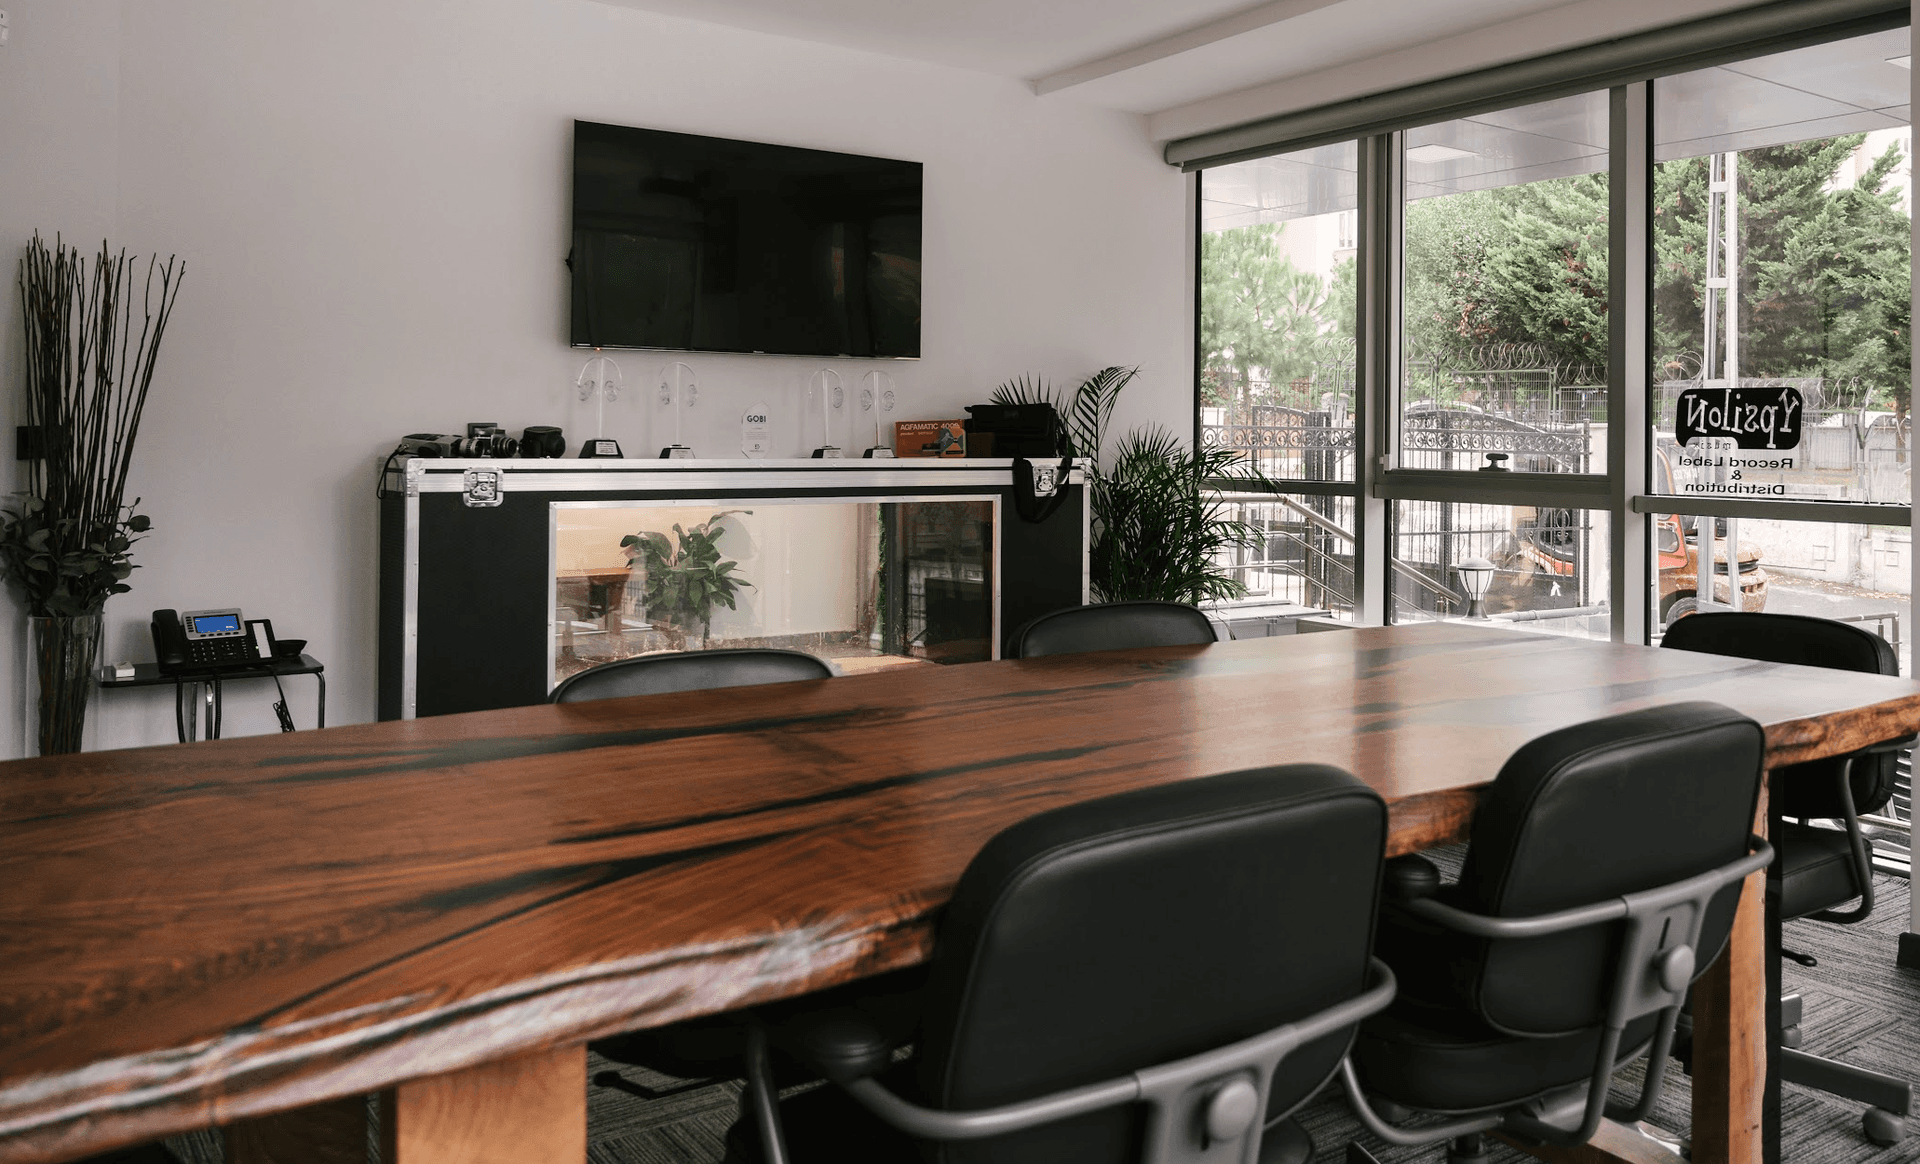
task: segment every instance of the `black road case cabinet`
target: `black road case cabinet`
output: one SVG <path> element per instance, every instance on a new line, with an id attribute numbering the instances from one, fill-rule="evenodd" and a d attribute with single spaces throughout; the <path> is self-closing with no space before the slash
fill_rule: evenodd
<path id="1" fill-rule="evenodd" d="M 978 581 L 938 577 L 917 583 L 921 626 L 938 634 L 966 633 L 955 627 L 991 625 L 991 649 L 975 657 L 999 657 L 1007 634 L 1033 616 L 1088 601 L 1086 497 L 1080 471 L 1070 473 L 1063 504 L 1040 522 L 1025 521 L 1016 511 L 1012 462 L 1001 460 L 789 461 L 574 461 L 444 460 L 412 458 L 397 462 L 386 475 L 381 504 L 379 624 L 379 716 L 384 720 L 535 704 L 545 701 L 556 677 L 557 627 L 587 626 L 556 613 L 556 545 L 561 511 L 602 507 L 685 507 L 688 513 L 823 503 L 927 506 L 962 501 L 991 516 L 991 568 Z M 596 609 L 613 610 L 603 584 Z"/>

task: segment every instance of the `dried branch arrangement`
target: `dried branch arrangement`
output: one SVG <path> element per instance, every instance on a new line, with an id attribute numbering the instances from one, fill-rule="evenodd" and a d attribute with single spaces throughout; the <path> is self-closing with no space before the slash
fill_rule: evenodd
<path id="1" fill-rule="evenodd" d="M 21 263 L 19 284 L 24 312 L 26 368 L 25 423 L 38 433 L 39 455 L 29 463 L 28 488 L 15 496 L 0 521 L 0 563 L 35 617 L 96 614 L 110 595 L 129 591 L 130 546 L 151 522 L 123 500 L 130 464 L 161 341 L 184 274 L 184 262 L 149 260 L 140 300 L 141 320 L 133 320 L 132 274 L 125 251 L 112 253 L 105 243 L 92 263 L 58 239 L 51 252 L 37 233 Z"/>

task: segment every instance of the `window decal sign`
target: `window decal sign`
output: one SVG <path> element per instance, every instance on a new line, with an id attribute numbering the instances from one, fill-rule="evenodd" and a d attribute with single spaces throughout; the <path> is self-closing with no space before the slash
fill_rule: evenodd
<path id="1" fill-rule="evenodd" d="M 1675 440 L 1682 448 L 1693 447 L 1693 440 L 1703 437 L 1731 439 L 1740 450 L 1795 450 L 1800 444 L 1804 401 L 1798 389 L 1785 386 L 1722 388 L 1689 387 L 1678 398 L 1675 420 Z"/>

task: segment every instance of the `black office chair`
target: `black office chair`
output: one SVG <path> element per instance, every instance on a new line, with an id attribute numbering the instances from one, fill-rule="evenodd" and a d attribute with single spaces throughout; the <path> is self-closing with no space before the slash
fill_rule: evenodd
<path id="1" fill-rule="evenodd" d="M 1313 1143 L 1289 1114 L 1330 1080 L 1360 1019 L 1390 1001 L 1392 977 L 1368 955 L 1388 815 L 1379 796 L 1349 774 L 1322 765 L 1291 765 L 1190 780 L 1056 809 L 1008 828 L 989 841 L 962 875 L 940 924 L 928 978 L 907 1021 L 860 1003 L 768 1016 L 773 1041 L 836 1083 L 773 1103 L 765 1056 L 757 1054 L 742 1117 L 729 1135 L 732 1159 L 763 1157 L 770 1164 L 942 1161 L 946 1164 L 1170 1164 L 1175 1161 L 1304 1161 Z M 897 1063 L 896 1050 L 911 1039 L 912 1059 Z"/>
<path id="2" fill-rule="evenodd" d="M 1552 732 L 1522 747 L 1506 763 L 1476 812 L 1460 880 L 1443 886 L 1434 864 L 1417 855 L 1390 861 L 1376 954 L 1393 969 L 1401 988 L 1393 1007 L 1364 1024 L 1342 1079 L 1361 1124 L 1390 1143 L 1409 1146 L 1451 1139 L 1450 1164 L 1488 1159 L 1483 1134 L 1496 1129 L 1536 1141 L 1576 1145 L 1592 1138 L 1604 1114 L 1631 1122 L 1645 1118 L 1657 1101 L 1679 1013 L 1691 981 L 1719 955 L 1729 935 L 1742 877 L 1767 865 L 1771 851 L 1750 833 L 1761 783 L 1764 737 L 1759 724 L 1717 704 L 1696 701 L 1615 716 Z M 1641 1095 L 1629 1108 L 1609 1107 L 1609 1082 L 1616 1067 L 1645 1053 L 1650 1059 Z M 1393 1126 L 1411 1109 L 1455 1117 L 1414 1129 Z"/>
<path id="3" fill-rule="evenodd" d="M 771 648 L 747 648 L 647 655 L 607 663 L 566 678 L 550 695 L 550 703 L 574 703 L 630 696 L 766 684 L 834 677 L 832 668 L 822 660 L 800 651 Z M 616 1036 L 589 1044 L 592 1050 L 619 1064 L 638 1066 L 695 1083 L 663 1092 L 635 1083 L 611 1072 L 596 1077 L 594 1082 L 652 1099 L 706 1084 L 714 1079 L 738 1077 L 744 1069 L 745 1035 L 736 1018 L 715 1016 Z"/>
<path id="4" fill-rule="evenodd" d="M 744 648 L 644 655 L 613 661 L 576 674 L 558 684 L 549 697 L 551 703 L 571 703 L 630 696 L 798 681 L 833 677 L 834 672 L 826 662 L 804 652 L 773 648 Z"/>
<path id="5" fill-rule="evenodd" d="M 1218 641 L 1214 627 L 1203 612 L 1184 604 L 1159 601 L 1135 601 L 1072 607 L 1042 615 L 1020 626 L 1010 638 L 1009 655 L 1014 658 L 1031 658 L 1060 654 L 1161 646 L 1202 645 Z"/>
<path id="6" fill-rule="evenodd" d="M 1768 892 L 1782 922 L 1803 918 L 1847 924 L 1866 920 L 1874 906 L 1871 850 L 1859 816 L 1882 808 L 1894 794 L 1897 753 L 1914 746 L 1911 736 L 1845 756 L 1786 767 L 1773 773 L 1772 810 L 1782 819 L 1772 840 L 1779 858 L 1769 871 Z M 1898 661 L 1887 641 L 1860 626 L 1813 617 L 1751 612 L 1706 612 L 1680 619 L 1666 630 L 1663 647 L 1765 661 L 1888 675 L 1898 674 Z M 1863 1132 L 1876 1144 L 1889 1145 L 1902 1139 L 1912 1100 L 1911 1082 L 1800 1052 L 1802 1001 L 1798 994 L 1781 998 L 1782 1079 L 1870 1105 L 1863 1115 Z M 1838 820 L 1845 826 L 1839 830 L 1813 825 L 1813 820 Z M 1784 950 L 1782 954 L 1811 967 L 1814 958 Z M 1852 909 L 1839 908 L 1858 899 Z"/>

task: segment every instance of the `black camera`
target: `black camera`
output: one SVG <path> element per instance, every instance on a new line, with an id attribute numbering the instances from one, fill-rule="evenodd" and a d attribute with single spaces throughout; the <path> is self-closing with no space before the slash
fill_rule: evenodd
<path id="1" fill-rule="evenodd" d="M 492 422 L 474 422 L 468 424 L 465 436 L 428 433 L 409 434 L 401 439 L 395 450 L 395 455 L 425 458 L 512 458 L 519 452 L 521 444 Z"/>
<path id="2" fill-rule="evenodd" d="M 512 458 L 519 452 L 519 443 L 496 424 L 489 422 L 471 422 L 466 425 L 467 433 L 465 439 L 455 439 L 456 455 L 471 458 Z"/>
<path id="3" fill-rule="evenodd" d="M 551 426 L 529 426 L 524 430 L 520 443 L 520 456 L 531 459 L 557 458 L 564 455 L 566 442 L 561 429 Z"/>
<path id="4" fill-rule="evenodd" d="M 459 443 L 458 438 L 432 433 L 407 434 L 401 439 L 395 450 L 395 456 L 409 456 L 421 458 L 435 458 L 454 457 L 460 455 L 456 450 Z"/>

